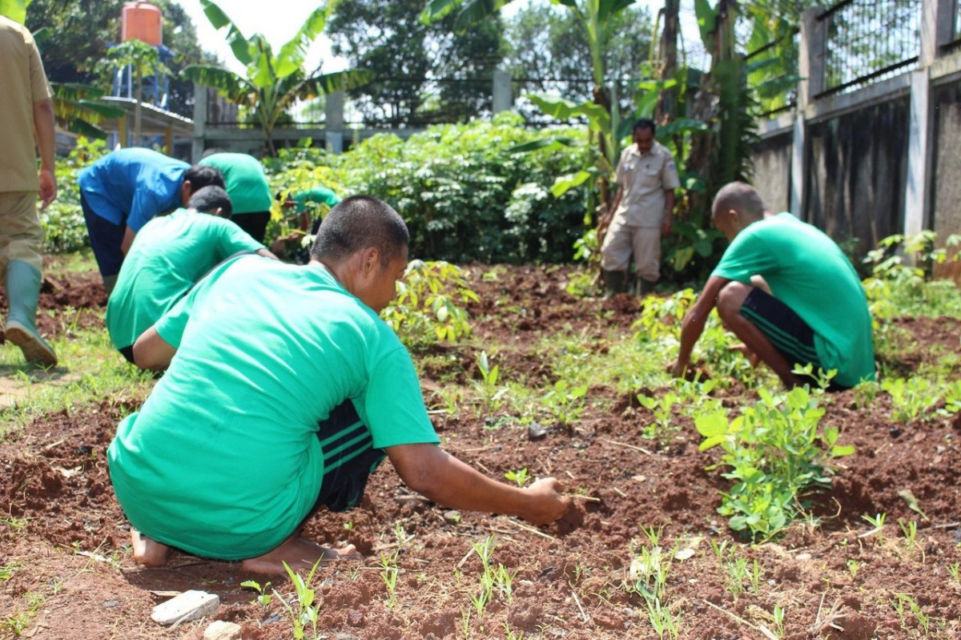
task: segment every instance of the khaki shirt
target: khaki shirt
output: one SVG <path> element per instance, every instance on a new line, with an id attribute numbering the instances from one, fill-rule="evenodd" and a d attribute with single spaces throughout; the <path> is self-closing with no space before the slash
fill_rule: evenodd
<path id="1" fill-rule="evenodd" d="M 634 142 L 622 152 L 617 168 L 615 180 L 624 192 L 614 217 L 622 217 L 627 225 L 646 227 L 659 227 L 663 219 L 665 202 L 665 190 L 679 188 L 679 181 L 675 164 L 668 149 L 655 141 L 650 151 L 642 155 Z"/>
<path id="2" fill-rule="evenodd" d="M 28 29 L 6 17 L 0 16 L 0 138 L 3 142 L 3 150 L 0 154 L 0 192 L 38 191 L 36 150 L 35 146 L 33 104 L 51 97 L 40 56 L 32 36 Z"/>

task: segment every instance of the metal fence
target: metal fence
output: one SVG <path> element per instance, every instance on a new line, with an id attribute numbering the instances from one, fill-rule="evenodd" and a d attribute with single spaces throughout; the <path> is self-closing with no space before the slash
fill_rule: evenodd
<path id="1" fill-rule="evenodd" d="M 825 66 L 824 93 L 836 93 L 870 81 L 876 81 L 894 73 L 901 68 L 917 62 L 920 45 L 920 30 L 921 0 L 844 0 L 820 15 L 817 19 L 823 23 L 825 38 Z"/>

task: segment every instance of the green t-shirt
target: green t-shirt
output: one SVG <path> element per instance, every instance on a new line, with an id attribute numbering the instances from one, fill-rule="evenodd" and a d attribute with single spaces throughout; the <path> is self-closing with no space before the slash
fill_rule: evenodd
<path id="1" fill-rule="evenodd" d="M 854 386 L 863 379 L 874 380 L 874 355 L 872 339 L 872 325 L 865 293 L 857 274 L 850 261 L 828 236 L 813 226 L 802 222 L 789 213 L 783 213 L 753 223 L 738 233 L 711 275 L 748 284 L 752 275 L 761 275 L 769 285 L 773 295 L 797 313 L 814 331 L 814 343 L 821 365 L 828 369 L 837 369 L 836 381 L 843 386 Z"/>
<path id="2" fill-rule="evenodd" d="M 233 222 L 216 216 L 184 209 L 179 209 L 169 215 L 156 217 L 147 222 L 135 238 L 119 272 L 117 282 L 108 300 L 106 315 L 106 325 L 114 346 L 119 349 L 132 345 L 140 334 L 152 325 L 186 292 L 208 271 L 226 258 L 240 251 L 256 251 L 264 248 Z"/>
<path id="3" fill-rule="evenodd" d="M 201 556 L 232 560 L 259 556 L 280 544 L 310 512 L 319 494 L 325 463 L 317 434 L 319 422 L 347 398 L 353 402 L 377 449 L 406 444 L 439 442 L 426 412 L 412 360 L 394 332 L 368 307 L 348 292 L 319 265 L 297 266 L 245 255 L 216 268 L 156 324 L 160 336 L 179 350 L 139 412 L 122 421 L 107 453 L 111 477 L 118 499 L 132 524 L 151 538 Z"/>
<path id="4" fill-rule="evenodd" d="M 270 210 L 272 202 L 270 187 L 262 164 L 255 158 L 247 154 L 223 152 L 212 154 L 200 160 L 199 164 L 213 166 L 221 171 L 232 206 L 232 215 L 266 212 Z"/>
<path id="5" fill-rule="evenodd" d="M 324 204 L 331 208 L 340 202 L 341 200 L 332 190 L 325 187 L 319 186 L 306 191 L 295 193 L 290 197 L 296 204 L 298 213 L 306 210 L 308 203 L 319 203 Z"/>

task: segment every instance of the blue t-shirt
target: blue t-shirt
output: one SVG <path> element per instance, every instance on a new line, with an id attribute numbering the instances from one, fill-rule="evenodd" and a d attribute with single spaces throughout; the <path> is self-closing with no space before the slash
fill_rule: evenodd
<path id="1" fill-rule="evenodd" d="M 184 174 L 191 165 L 147 148 L 126 148 L 109 153 L 78 174 L 78 184 L 82 194 L 93 213 L 116 225 L 126 225 L 136 232 L 155 215 L 173 210 L 181 205 L 181 189 Z"/>

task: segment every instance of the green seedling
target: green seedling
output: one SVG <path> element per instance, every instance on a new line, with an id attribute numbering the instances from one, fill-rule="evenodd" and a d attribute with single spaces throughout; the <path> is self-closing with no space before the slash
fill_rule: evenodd
<path id="1" fill-rule="evenodd" d="M 933 408 L 938 402 L 940 398 L 939 391 L 929 380 L 919 377 L 912 377 L 906 380 L 902 378 L 887 378 L 881 382 L 881 389 L 890 395 L 893 410 L 892 414 L 895 420 L 903 424 L 908 423 L 916 419 L 927 420 L 933 415 Z"/>
<path id="2" fill-rule="evenodd" d="M 491 365 L 486 351 L 482 351 L 478 357 L 477 365 L 482 377 L 482 382 L 480 389 L 482 396 L 485 409 L 488 413 L 496 412 L 501 406 L 503 396 L 508 392 L 506 387 L 498 389 L 499 369 L 499 365 Z"/>
<path id="3" fill-rule="evenodd" d="M 667 638 L 675 640 L 679 637 L 680 616 L 674 614 L 668 606 L 663 605 L 659 599 L 654 598 L 646 600 L 649 622 L 660 640 Z"/>
<path id="4" fill-rule="evenodd" d="M 872 525 L 872 529 L 857 536 L 860 538 L 876 535 L 879 541 L 883 541 L 883 528 L 886 517 L 886 513 L 879 513 L 872 517 L 867 514 L 862 515 L 862 519 Z"/>
<path id="5" fill-rule="evenodd" d="M 588 388 L 588 384 L 572 387 L 563 379 L 557 381 L 552 389 L 543 396 L 542 403 L 558 426 L 563 427 L 569 427 L 578 419 L 584 408 L 584 399 Z"/>
<path id="6" fill-rule="evenodd" d="M 857 578 L 856 577 L 860 568 L 860 563 L 853 559 L 846 559 L 846 565 L 853 580 Z"/>
<path id="7" fill-rule="evenodd" d="M 519 487 L 524 487 L 531 478 L 526 467 L 516 471 L 509 471 L 504 474 L 506 479 L 514 483 Z"/>
<path id="8" fill-rule="evenodd" d="M 896 593 L 896 599 L 891 604 L 898 616 L 902 630 L 908 630 L 913 624 L 908 620 L 913 619 L 922 633 L 922 637 L 927 638 L 930 626 L 930 618 L 921 609 L 916 599 L 908 594 L 902 593 Z"/>
<path id="9" fill-rule="evenodd" d="M 272 599 L 272 595 L 266 591 L 271 587 L 271 583 L 267 582 L 263 585 L 253 580 L 246 580 L 239 585 L 243 588 L 247 588 L 255 590 L 258 594 L 255 600 L 261 607 L 264 613 L 265 613 Z"/>
<path id="10" fill-rule="evenodd" d="M 654 422 L 646 426 L 642 434 L 646 438 L 656 440 L 660 446 L 667 446 L 674 440 L 680 430 L 680 426 L 674 418 L 673 409 L 680 401 L 679 396 L 673 392 L 668 392 L 659 397 L 653 397 L 640 394 L 637 397 L 638 402 L 653 413 Z"/>
<path id="11" fill-rule="evenodd" d="M 775 605 L 773 609 L 772 615 L 774 627 L 774 633 L 777 638 L 784 638 L 785 609 L 778 605 Z"/>
<path id="12" fill-rule="evenodd" d="M 732 529 L 749 533 L 752 538 L 770 539 L 784 529 L 798 514 L 803 506 L 799 499 L 805 492 L 830 487 L 833 470 L 828 464 L 832 459 L 853 453 L 854 447 L 838 445 L 839 431 L 836 427 L 819 428 L 825 410 L 819 406 L 819 397 L 803 387 L 796 387 L 788 392 L 776 395 L 763 388 L 758 390 L 759 400 L 754 406 L 743 407 L 739 416 L 729 420 L 724 409 L 696 416 L 695 424 L 704 439 L 700 445 L 702 451 L 718 446 L 725 450 L 720 462 L 729 469 L 722 476 L 735 482 L 728 493 L 723 494 L 718 513 L 729 517 L 729 525 Z"/>
<path id="13" fill-rule="evenodd" d="M 398 334 L 408 347 L 439 342 L 453 343 L 469 335 L 471 329 L 468 314 L 461 305 L 479 301 L 477 294 L 469 288 L 463 270 L 456 266 L 443 261 L 429 262 L 414 259 L 408 266 L 403 279 L 397 282 L 397 294 L 389 306 L 382 311 L 382 317 Z"/>
<path id="14" fill-rule="evenodd" d="M 391 554 L 381 554 L 380 559 L 380 564 L 381 568 L 380 575 L 385 585 L 387 592 L 387 607 L 392 610 L 396 604 L 397 600 L 396 595 L 396 587 L 399 574 L 398 560 L 399 550 L 395 549 Z"/>
<path id="15" fill-rule="evenodd" d="M 898 523 L 901 530 L 908 544 L 909 548 L 916 548 L 920 550 L 920 546 L 916 539 L 917 535 L 917 522 L 915 521 L 906 522 L 899 520 Z"/>
<path id="16" fill-rule="evenodd" d="M 318 639 L 317 622 L 320 603 L 315 601 L 316 593 L 311 586 L 315 573 L 321 565 L 322 559 L 318 559 L 313 566 L 305 579 L 291 569 L 287 562 L 282 563 L 295 589 L 296 599 L 296 607 L 275 590 L 273 592 L 286 610 L 293 626 L 293 633 L 295 640 L 303 640 L 307 624 L 311 626 L 313 639 Z"/>
<path id="17" fill-rule="evenodd" d="M 955 563 L 948 566 L 948 571 L 951 576 L 955 582 L 961 585 L 961 563 Z"/>

